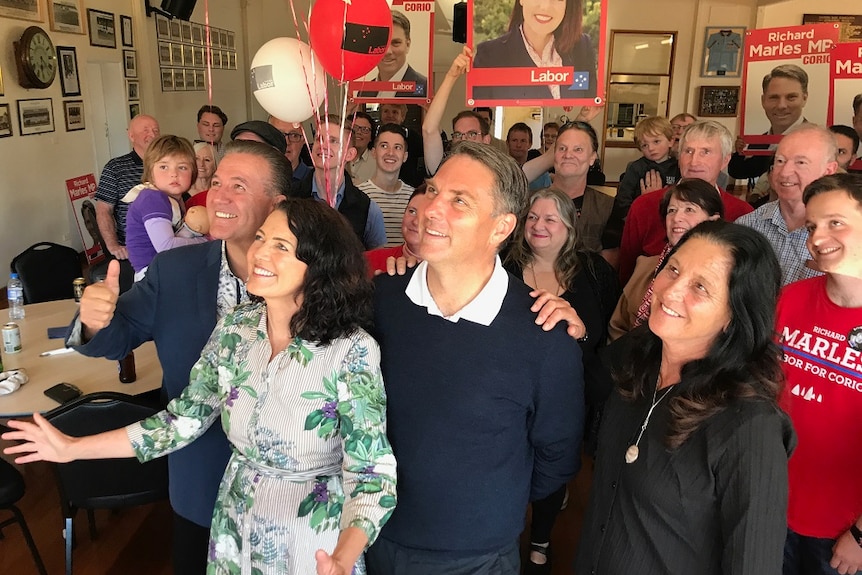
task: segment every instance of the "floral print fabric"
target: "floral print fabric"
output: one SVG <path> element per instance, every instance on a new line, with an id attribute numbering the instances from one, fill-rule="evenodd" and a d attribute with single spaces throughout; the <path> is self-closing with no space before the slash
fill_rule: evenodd
<path id="1" fill-rule="evenodd" d="M 162 412 L 126 428 L 137 456 L 142 462 L 172 452 L 199 437 L 218 416 L 234 451 L 221 483 L 212 521 L 208 574 L 304 574 L 316 572 L 314 554 L 317 549 L 333 551 L 341 528 L 360 527 L 372 543 L 395 506 L 395 461 L 385 433 L 386 400 L 379 368 L 380 354 L 376 342 L 363 330 L 323 346 L 297 339 L 273 358 L 266 330 L 266 305 L 244 303 L 220 321 L 191 373 L 189 387 Z M 360 559 L 353 573 L 365 573 Z"/>

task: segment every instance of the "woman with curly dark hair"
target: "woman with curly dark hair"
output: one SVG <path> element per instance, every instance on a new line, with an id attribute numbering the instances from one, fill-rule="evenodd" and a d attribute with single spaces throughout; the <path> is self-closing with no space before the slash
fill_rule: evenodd
<path id="1" fill-rule="evenodd" d="M 787 461 L 796 440 L 788 418 L 776 404 L 782 383 L 779 351 L 773 339 L 774 317 L 781 273 L 769 241 L 752 229 L 721 221 L 706 221 L 693 228 L 671 251 L 655 279 L 648 322 L 616 341 L 622 366 L 616 373 L 617 390 L 607 402 L 600 432 L 593 487 L 576 562 L 576 572 L 662 574 L 672 573 L 737 574 L 781 573 L 788 497 Z"/>
<path id="2" fill-rule="evenodd" d="M 380 353 L 375 341 L 364 331 L 371 318 L 371 288 L 361 244 L 341 214 L 317 201 L 293 199 L 280 203 L 257 232 L 248 254 L 248 290 L 258 300 L 239 306 L 220 321 L 191 373 L 189 386 L 160 413 L 128 427 L 80 439 L 66 436 L 36 413 L 34 423 L 10 422 L 9 438 L 27 442 L 8 451 L 23 454 L 18 463 L 42 460 L 64 462 L 76 459 L 137 456 L 142 462 L 181 448 L 203 434 L 219 417 L 233 450 L 223 477 L 212 520 L 208 573 L 364 573 L 363 549 L 374 540 L 395 505 L 395 461 L 386 436 L 386 401 L 379 368 Z"/>

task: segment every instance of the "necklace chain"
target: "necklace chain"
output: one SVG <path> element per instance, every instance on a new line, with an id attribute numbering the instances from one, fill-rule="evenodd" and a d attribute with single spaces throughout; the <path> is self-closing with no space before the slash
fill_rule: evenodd
<path id="1" fill-rule="evenodd" d="M 529 265 L 533 280 L 535 289 L 541 289 L 538 283 L 535 268 L 535 263 L 531 262 Z M 553 292 L 555 296 L 559 296 L 561 292 L 561 287 L 559 283 L 556 279 L 556 275 L 554 273 L 555 279 L 555 288 Z"/>
<path id="2" fill-rule="evenodd" d="M 659 374 L 654 391 L 652 403 L 646 415 L 635 442 L 626 450 L 625 458 L 627 463 L 632 463 L 637 460 L 639 453 L 639 443 L 649 423 L 652 414 L 654 410 L 663 399 L 670 393 L 672 386 L 668 386 L 664 391 L 661 397 L 657 397 L 658 390 L 661 385 L 662 381 L 661 375 Z"/>

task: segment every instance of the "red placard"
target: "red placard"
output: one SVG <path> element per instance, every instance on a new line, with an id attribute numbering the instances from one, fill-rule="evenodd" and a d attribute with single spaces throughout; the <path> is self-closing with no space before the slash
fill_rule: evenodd
<path id="1" fill-rule="evenodd" d="M 96 220 L 95 195 L 97 187 L 96 180 L 92 173 L 65 180 L 66 188 L 82 240 L 88 263 L 94 263 L 102 260 L 105 256 L 101 247 L 101 237 Z"/>
<path id="2" fill-rule="evenodd" d="M 839 43 L 833 47 L 830 64 L 830 91 L 828 125 L 839 124 L 853 126 L 854 111 L 852 105 L 855 96 L 862 93 L 862 41 L 853 43 Z M 851 169 L 858 171 L 862 170 L 862 159 L 857 159 L 851 165 Z"/>
<path id="3" fill-rule="evenodd" d="M 746 31 L 742 106 L 740 118 L 742 136 L 748 146 L 744 152 L 748 155 L 772 154 L 774 147 L 787 129 L 804 121 L 822 125 L 826 123 L 828 111 L 828 90 L 821 89 L 829 83 L 829 64 L 832 47 L 837 43 L 840 31 L 838 24 L 816 24 L 810 25 L 752 30 Z M 799 82 L 780 76 L 771 82 L 768 93 L 764 93 L 762 85 L 765 75 L 777 76 L 775 69 L 782 66 L 801 70 L 808 80 L 808 93 L 801 98 L 792 98 L 792 92 L 799 93 Z"/>
<path id="4" fill-rule="evenodd" d="M 497 25 L 490 38 L 481 37 L 477 32 L 477 22 L 482 21 L 484 27 L 482 8 L 491 5 L 485 1 L 480 8 L 475 1 L 468 4 L 468 43 L 474 50 L 474 64 L 467 75 L 467 106 L 472 107 L 477 105 L 500 106 L 576 106 L 601 104 L 605 98 L 606 34 L 607 0 L 583 2 L 583 13 L 572 16 L 576 1 L 565 0 L 565 11 L 555 12 L 553 6 L 518 0 L 506 3 L 512 6 L 512 15 L 504 23 L 496 17 Z M 525 39 L 528 35 L 517 22 L 526 20 L 546 22 L 528 34 L 553 34 L 558 65 L 537 66 L 530 52 L 531 43 Z M 535 18 L 524 18 L 529 10 Z"/>
<path id="5" fill-rule="evenodd" d="M 433 95 L 433 82 L 428 79 L 432 78 L 435 5 L 435 0 L 392 0 L 392 10 L 406 17 L 410 27 L 409 41 L 405 42 L 403 28 L 393 20 L 392 39 L 385 55 L 377 67 L 364 77 L 349 83 L 350 100 L 359 103 L 371 102 L 409 104 L 429 104 Z"/>

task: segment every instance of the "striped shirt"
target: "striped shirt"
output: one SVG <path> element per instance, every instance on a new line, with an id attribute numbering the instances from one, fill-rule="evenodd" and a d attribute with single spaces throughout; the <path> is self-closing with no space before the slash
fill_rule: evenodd
<path id="1" fill-rule="evenodd" d="M 113 207 L 113 216 L 115 220 L 117 240 L 121 245 L 125 245 L 126 214 L 130 204 L 120 201 L 131 189 L 141 183 L 143 171 L 143 161 L 133 150 L 128 154 L 111 159 L 105 166 L 100 177 L 95 197 L 99 201 L 105 202 Z"/>
<path id="2" fill-rule="evenodd" d="M 401 227 L 403 216 L 414 188 L 400 180 L 401 189 L 394 193 L 385 191 L 378 187 L 370 179 L 356 186 L 378 204 L 382 211 L 387 240 L 386 247 L 398 246 L 404 243 Z"/>

